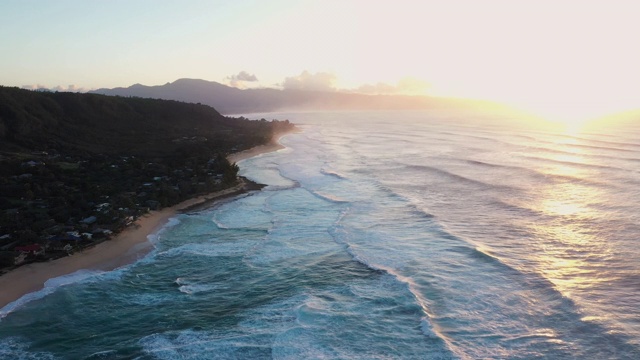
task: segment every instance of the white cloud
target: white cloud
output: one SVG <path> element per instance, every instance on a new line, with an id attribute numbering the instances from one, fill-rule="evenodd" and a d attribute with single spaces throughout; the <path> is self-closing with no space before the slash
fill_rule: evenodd
<path id="1" fill-rule="evenodd" d="M 22 88 L 24 89 L 33 90 L 50 89 L 46 86 L 41 84 L 32 84 L 28 85 L 23 85 Z"/>
<path id="2" fill-rule="evenodd" d="M 255 74 L 250 74 L 245 71 L 241 71 L 237 74 L 225 77 L 225 83 L 230 86 L 238 88 L 246 88 L 246 82 L 257 82 L 258 80 Z"/>
<path id="3" fill-rule="evenodd" d="M 415 95 L 424 95 L 430 86 L 428 83 L 418 79 L 410 77 L 406 77 L 401 79 L 394 85 L 380 82 L 376 84 L 365 84 L 353 90 L 353 92 L 368 94 L 386 94 Z"/>
<path id="4" fill-rule="evenodd" d="M 66 87 L 59 85 L 52 87 L 40 84 L 33 84 L 29 85 L 23 85 L 21 88 L 31 90 L 45 90 L 63 92 L 86 92 L 92 89 L 83 88 L 73 84 L 69 85 Z"/>
<path id="5" fill-rule="evenodd" d="M 359 87 L 353 90 L 353 92 L 361 93 L 366 94 L 390 94 L 396 92 L 396 86 L 385 83 L 379 82 L 376 84 L 366 84 Z"/>
<path id="6" fill-rule="evenodd" d="M 306 90 L 315 91 L 334 91 L 336 90 L 333 84 L 336 79 L 335 75 L 330 73 L 320 72 L 312 74 L 307 71 L 303 71 L 300 75 L 285 78 L 284 82 L 281 84 L 284 89 Z"/>

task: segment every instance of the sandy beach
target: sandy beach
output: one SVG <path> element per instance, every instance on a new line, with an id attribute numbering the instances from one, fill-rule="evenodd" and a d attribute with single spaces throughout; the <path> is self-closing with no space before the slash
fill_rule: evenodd
<path id="1" fill-rule="evenodd" d="M 227 158 L 231 163 L 236 163 L 242 160 L 256 156 L 260 154 L 265 153 L 276 151 L 285 148 L 275 140 L 267 144 L 254 147 L 250 149 L 228 155 Z"/>
<path id="2" fill-rule="evenodd" d="M 152 211 L 138 219 L 134 224 L 111 239 L 103 242 L 67 257 L 41 263 L 34 263 L 22 266 L 10 272 L 0 276 L 0 309 L 27 294 L 42 289 L 47 280 L 72 273 L 82 269 L 97 270 L 111 270 L 133 262 L 142 257 L 152 250 L 153 246 L 148 240 L 148 236 L 156 232 L 178 213 L 198 208 L 204 205 L 209 205 L 220 199 L 235 195 L 255 188 L 255 184 L 249 184 L 242 178 L 240 184 L 227 189 L 186 200 L 176 205 L 156 211 Z M 232 163 L 264 153 L 285 148 L 274 140 L 270 143 L 229 155 L 228 159 Z"/>

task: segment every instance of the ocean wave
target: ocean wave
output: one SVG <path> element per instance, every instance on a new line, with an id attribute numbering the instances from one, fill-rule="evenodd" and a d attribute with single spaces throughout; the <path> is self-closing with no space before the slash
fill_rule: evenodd
<path id="1" fill-rule="evenodd" d="M 157 254 L 166 257 L 178 257 L 186 255 L 212 257 L 241 255 L 262 242 L 255 240 L 243 240 L 241 241 L 213 242 L 211 243 L 190 243 L 173 248 Z"/>
<path id="2" fill-rule="evenodd" d="M 594 187 L 613 189 L 617 188 L 618 186 L 609 182 L 605 182 L 592 180 L 585 176 L 583 177 L 575 176 L 560 174 L 547 173 L 543 173 L 543 176 L 552 183 L 561 184 L 567 183 L 584 185 Z"/>
<path id="3" fill-rule="evenodd" d="M 433 315 L 428 306 L 428 301 L 416 287 L 416 285 L 412 278 L 400 274 L 396 269 L 404 266 L 397 263 L 394 267 L 368 258 L 365 254 L 359 253 L 358 246 L 348 242 L 345 236 L 339 236 L 340 227 L 336 225 L 336 229 L 332 234 L 335 241 L 344 246 L 346 251 L 351 257 L 355 261 L 378 273 L 385 274 L 393 277 L 397 281 L 405 285 L 407 290 L 411 293 L 415 300 L 422 310 L 424 314 L 421 322 L 424 334 L 430 338 L 437 338 L 444 342 L 451 352 L 455 348 L 448 337 L 438 329 L 436 325 L 430 320 Z M 348 214 L 345 211 L 345 216 Z"/>
<path id="4" fill-rule="evenodd" d="M 640 148 L 640 143 L 623 142 L 607 141 L 603 140 L 599 140 L 591 138 L 577 138 L 579 139 L 587 141 L 596 143 L 609 145 L 619 147 L 623 147 Z"/>
<path id="5" fill-rule="evenodd" d="M 472 165 L 477 165 L 482 167 L 495 168 L 502 168 L 509 169 L 514 168 L 519 170 L 521 168 L 513 166 L 498 164 L 489 163 L 481 161 L 468 159 L 461 159 L 461 161 L 463 161 Z"/>
<path id="6" fill-rule="evenodd" d="M 252 359 L 271 358 L 271 350 L 270 337 L 259 334 L 249 334 L 241 332 L 231 332 L 221 335 L 211 332 L 189 329 L 181 331 L 171 331 L 150 335 L 140 339 L 138 343 L 145 353 L 161 360 L 190 359 Z"/>
<path id="7" fill-rule="evenodd" d="M 312 195 L 322 200 L 337 204 L 341 204 L 350 203 L 350 201 L 343 199 L 332 194 L 330 194 L 315 190 L 308 190 Z"/>
<path id="8" fill-rule="evenodd" d="M 432 319 L 434 315 L 428 305 L 430 303 L 417 288 L 416 284 L 412 278 L 403 275 L 394 268 L 371 261 L 366 259 L 362 256 L 356 254 L 352 247 L 348 247 L 350 253 L 355 261 L 359 262 L 373 270 L 385 273 L 391 276 L 399 282 L 404 285 L 414 298 L 417 304 L 421 308 L 424 315 L 420 321 L 422 333 L 426 336 L 432 339 L 436 338 L 443 342 L 451 353 L 449 353 L 449 358 L 452 354 L 461 354 L 460 350 L 453 344 L 452 339 L 445 334 Z"/>
<path id="9" fill-rule="evenodd" d="M 460 133 L 449 133 L 452 135 L 470 139 L 476 139 L 485 141 L 502 145 L 512 145 L 511 143 L 497 139 L 494 137 L 489 137 L 491 136 L 495 136 L 495 133 L 488 133 L 487 132 L 488 136 L 483 136 L 475 135 Z"/>
<path id="10" fill-rule="evenodd" d="M 214 286 L 198 285 L 183 285 L 178 288 L 180 292 L 190 295 L 202 292 L 207 292 L 215 289 L 218 288 Z"/>
<path id="11" fill-rule="evenodd" d="M 491 169 L 498 169 L 508 171 L 510 175 L 515 175 L 517 173 L 525 174 L 534 178 L 538 179 L 545 179 L 547 175 L 537 170 L 521 166 L 509 165 L 503 164 L 499 164 L 491 163 L 483 161 L 467 159 L 458 159 L 461 163 L 475 165 L 473 166 L 483 167 Z"/>
<path id="12" fill-rule="evenodd" d="M 118 352 L 115 350 L 105 350 L 103 351 L 99 351 L 92 354 L 84 358 L 83 359 L 83 360 L 87 360 L 110 359 L 116 359 L 120 356 L 118 356 Z"/>
<path id="13" fill-rule="evenodd" d="M 175 280 L 175 282 L 178 286 L 178 290 L 183 293 L 190 295 L 194 294 L 210 292 L 216 290 L 227 287 L 222 287 L 218 284 L 205 284 L 199 283 L 183 277 L 180 277 Z"/>
<path id="14" fill-rule="evenodd" d="M 260 232 L 265 233 L 272 227 L 273 213 L 269 206 L 268 202 L 270 198 L 275 192 L 262 192 L 253 196 L 237 200 L 230 206 L 209 213 L 208 223 L 203 225 L 205 229 L 209 229 L 212 223 L 218 229 L 228 231 Z"/>
<path id="15" fill-rule="evenodd" d="M 522 151 L 520 155 L 526 156 L 530 156 L 529 153 L 548 153 L 569 156 L 580 158 L 580 157 L 593 158 L 621 161 L 633 162 L 634 163 L 640 162 L 640 158 L 632 157 L 627 157 L 608 155 L 598 153 L 594 153 L 586 154 L 582 152 L 577 152 L 562 150 L 554 149 L 546 147 L 536 146 L 528 146 L 526 151 Z"/>
<path id="16" fill-rule="evenodd" d="M 623 168 L 610 165 L 604 165 L 582 162 L 569 161 L 537 156 L 533 155 L 520 155 L 520 157 L 531 160 L 544 162 L 556 164 L 566 166 L 570 166 L 578 168 L 601 170 L 627 171 L 630 171 Z"/>
<path id="17" fill-rule="evenodd" d="M 343 180 L 349 179 L 344 175 L 338 172 L 334 170 L 330 170 L 323 167 L 323 168 L 320 169 L 320 173 Z"/>
<path id="18" fill-rule="evenodd" d="M 555 145 L 559 145 L 573 148 L 584 149 L 591 149 L 600 151 L 603 150 L 611 151 L 616 152 L 635 153 L 639 152 L 637 150 L 620 148 L 609 146 L 601 146 L 584 144 L 566 143 L 558 143 Z"/>
<path id="19" fill-rule="evenodd" d="M 220 221 L 214 216 L 211 220 L 219 229 L 228 230 L 232 228 L 224 224 Z"/>
<path id="20" fill-rule="evenodd" d="M 404 168 L 412 171 L 416 171 L 433 174 L 444 178 L 469 185 L 486 190 L 494 190 L 498 189 L 507 190 L 516 190 L 517 188 L 513 186 L 501 184 L 492 184 L 460 175 L 454 173 L 443 169 L 425 165 L 409 164 L 404 164 Z M 401 168 L 397 170 L 403 169 Z"/>
<path id="21" fill-rule="evenodd" d="M 42 289 L 25 295 L 18 299 L 6 305 L 0 309 L 0 319 L 4 318 L 10 313 L 30 302 L 41 299 L 55 292 L 59 288 L 68 285 L 83 282 L 106 273 L 104 271 L 90 270 L 85 270 L 83 269 L 69 274 L 53 278 L 46 281 Z"/>
<path id="22" fill-rule="evenodd" d="M 611 188 L 613 184 L 592 180 L 586 176 L 575 176 L 559 174 L 548 173 L 530 168 L 518 166 L 495 164 L 474 160 L 464 159 L 463 162 L 470 164 L 493 169 L 502 169 L 513 172 L 508 175 L 511 176 L 516 175 L 516 173 L 525 174 L 537 181 L 541 181 L 553 183 L 576 183 L 594 186 Z M 595 165 L 550 159 L 539 157 L 526 157 L 526 158 L 564 165 L 565 166 L 573 166 L 577 168 L 604 170 L 621 170 L 621 169 L 609 166 Z"/>
<path id="23" fill-rule="evenodd" d="M 506 212 L 512 214 L 526 218 L 535 219 L 539 219 L 543 218 L 547 215 L 540 211 L 527 207 L 525 207 L 509 203 L 505 201 L 497 199 L 495 199 L 488 204 L 496 207 L 498 209 Z"/>
<path id="24" fill-rule="evenodd" d="M 262 191 L 276 192 L 284 190 L 288 190 L 298 188 L 300 187 L 300 183 L 296 181 L 294 181 L 292 185 L 269 185 L 263 188 Z"/>
<path id="25" fill-rule="evenodd" d="M 26 339 L 15 337 L 8 337 L 10 338 L 0 339 L 0 359 L 13 360 L 54 360 L 61 359 L 48 352 L 29 351 L 30 346 Z"/>
<path id="26" fill-rule="evenodd" d="M 147 235 L 147 238 L 149 242 L 155 246 L 157 246 L 163 233 L 164 233 L 171 228 L 176 226 L 180 224 L 181 220 L 177 217 L 173 217 L 168 219 L 167 223 L 154 233 Z"/>
<path id="27" fill-rule="evenodd" d="M 502 271 L 507 272 L 513 274 L 521 275 L 525 275 L 524 273 L 508 264 L 499 257 L 491 253 L 491 251 L 485 248 L 477 247 L 478 246 L 473 247 L 462 245 L 452 246 L 446 250 L 452 252 L 460 253 L 475 259 L 488 262 L 495 266 L 498 266 Z"/>
<path id="28" fill-rule="evenodd" d="M 432 213 L 425 210 L 422 206 L 418 204 L 408 196 L 406 196 L 395 190 L 391 187 L 377 181 L 374 185 L 375 188 L 383 192 L 393 200 L 399 201 L 402 205 L 408 209 L 410 213 L 416 216 L 421 219 L 434 219 L 436 216 Z M 411 187 L 405 186 L 406 189 Z"/>
<path id="29" fill-rule="evenodd" d="M 486 263 L 499 278 L 509 278 L 508 284 L 515 283 L 527 291 L 535 292 L 538 300 L 547 302 L 553 313 L 560 313 L 566 317 L 562 326 L 571 328 L 583 326 L 580 315 L 581 311 L 577 304 L 563 295 L 550 281 L 534 272 L 524 272 L 520 269 L 514 267 L 487 249 L 472 244 L 442 229 L 433 228 L 435 238 L 452 240 L 458 242 L 445 246 L 441 250 L 453 252 L 463 255 L 449 265 L 454 267 L 457 261 L 462 268 L 471 266 L 476 262 Z M 354 260 L 373 270 L 388 274 L 405 284 L 425 313 L 425 336 L 431 337 L 435 336 L 445 342 L 450 350 L 459 356 L 464 357 L 465 353 L 464 347 L 459 347 L 453 339 L 460 334 L 441 329 L 438 317 L 431 311 L 432 300 L 426 297 L 425 292 L 429 293 L 433 291 L 432 286 L 427 279 L 422 278 L 419 282 L 411 276 L 405 274 L 411 260 L 396 262 L 391 252 L 385 252 L 384 258 L 377 257 L 371 250 L 378 247 L 374 242 L 365 247 L 359 244 L 355 244 L 348 238 L 353 234 L 351 230 L 337 227 L 335 241 L 344 245 L 347 251 Z M 500 351 L 501 344 L 496 347 L 472 352 L 477 355 L 485 351 Z M 607 332 L 602 326 L 596 326 L 593 331 L 603 335 Z M 489 304 L 481 304 L 477 311 L 485 311 L 484 307 Z M 520 345 L 524 348 L 528 348 L 532 342 Z M 527 297 L 521 300 L 516 294 L 517 301 L 528 301 Z M 546 318 L 540 322 L 545 323 L 552 320 Z M 496 340 L 496 345 L 505 342 Z M 620 344 L 620 339 L 612 339 Z M 449 257 L 443 253 L 439 256 Z"/>
<path id="30" fill-rule="evenodd" d="M 620 141 L 616 141 L 600 140 L 593 137 L 602 137 L 607 135 L 599 133 L 593 133 L 591 137 L 584 136 L 580 136 L 564 134 L 553 134 L 553 136 L 559 138 L 568 139 L 572 141 L 580 141 L 590 143 L 603 144 L 605 148 L 608 147 L 625 147 L 640 148 L 640 144 L 631 142 Z M 590 135 L 586 133 L 582 135 Z"/>

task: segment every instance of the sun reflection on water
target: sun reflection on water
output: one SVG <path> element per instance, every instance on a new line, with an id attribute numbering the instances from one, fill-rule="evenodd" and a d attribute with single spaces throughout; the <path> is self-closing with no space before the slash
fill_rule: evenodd
<path id="1" fill-rule="evenodd" d="M 529 225 L 538 243 L 540 251 L 537 255 L 540 266 L 539 271 L 566 297 L 577 291 L 587 290 L 601 283 L 612 280 L 600 275 L 600 269 L 611 252 L 606 241 L 598 238 L 597 221 L 602 216 L 597 207 L 605 195 L 602 189 L 592 183 L 595 174 L 590 170 L 573 164 L 587 163 L 586 159 L 573 148 L 574 154 L 555 154 L 546 156 L 551 161 L 538 170 L 555 180 L 530 190 L 535 192 L 533 209 L 544 215 L 544 220 Z M 576 139 L 569 139 L 570 144 Z"/>

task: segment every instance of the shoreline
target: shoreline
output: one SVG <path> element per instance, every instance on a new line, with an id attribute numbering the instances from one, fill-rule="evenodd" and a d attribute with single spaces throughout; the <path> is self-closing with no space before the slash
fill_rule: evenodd
<path id="1" fill-rule="evenodd" d="M 269 143 L 262 145 L 256 146 L 252 148 L 231 154 L 227 156 L 227 160 L 232 164 L 261 154 L 273 152 L 286 148 L 278 142 L 279 138 L 289 133 L 281 133 L 275 135 Z"/>
<path id="2" fill-rule="evenodd" d="M 239 176 L 239 184 L 230 188 L 188 199 L 176 205 L 159 210 L 150 212 L 139 218 L 135 223 L 112 238 L 69 256 L 45 262 L 37 262 L 21 266 L 0 276 L 0 310 L 28 294 L 42 290 L 48 280 L 73 273 L 82 270 L 96 270 L 109 271 L 130 264 L 147 255 L 154 248 L 148 237 L 156 233 L 169 222 L 169 220 L 179 214 L 197 211 L 207 208 L 222 200 L 251 191 L 260 189 L 264 186 Z M 276 151 L 285 148 L 276 140 L 287 133 L 279 133 L 267 144 L 258 146 L 239 152 L 228 155 L 227 159 L 233 163 L 265 153 Z"/>

